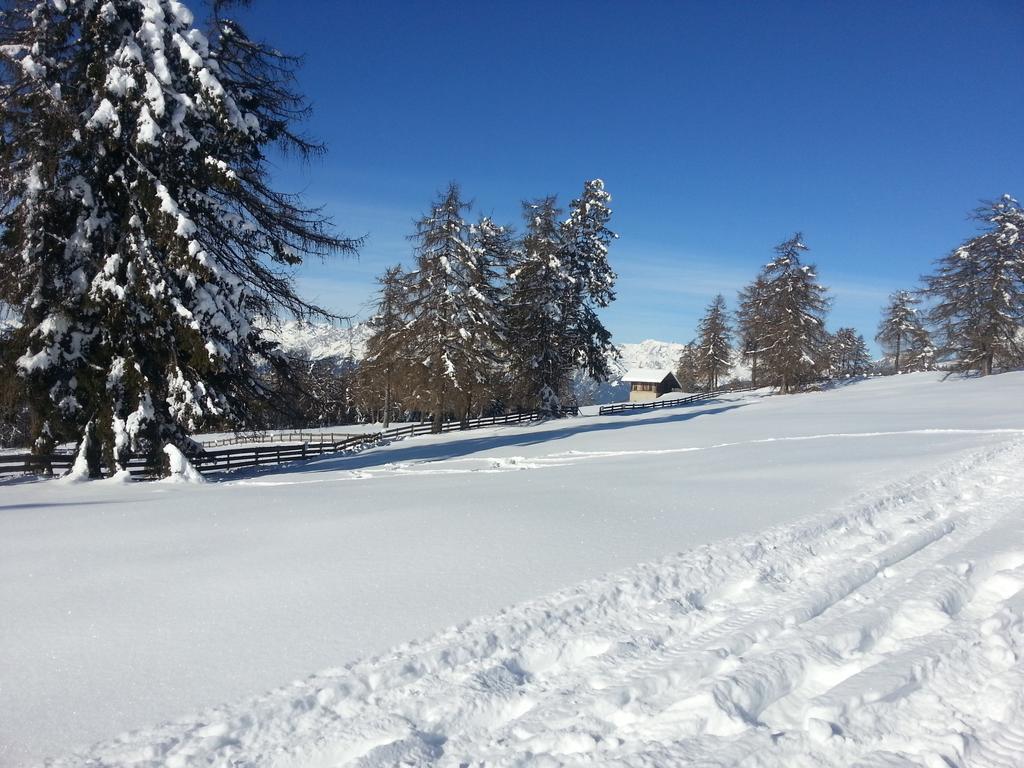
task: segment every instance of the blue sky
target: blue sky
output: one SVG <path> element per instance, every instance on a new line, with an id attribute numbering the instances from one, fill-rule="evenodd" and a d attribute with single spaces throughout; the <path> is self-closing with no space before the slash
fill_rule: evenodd
<path id="1" fill-rule="evenodd" d="M 772 246 L 800 229 L 835 300 L 829 326 L 852 325 L 871 339 L 884 298 L 892 289 L 912 287 L 933 261 L 975 231 L 966 214 L 983 198 L 1024 193 L 1020 143 L 1024 132 L 1024 5 L 1017 0 L 957 2 L 522 2 L 511 3 L 264 1 L 238 12 L 251 33 L 305 59 L 299 82 L 316 110 L 305 131 L 329 144 L 329 156 L 304 168 L 283 164 L 277 172 L 278 185 L 325 206 L 343 233 L 369 236 L 359 259 L 306 264 L 297 275 L 304 292 L 340 312 L 365 314 L 375 277 L 389 264 L 409 260 L 411 222 L 449 180 L 458 181 L 479 210 L 518 225 L 521 200 L 554 193 L 566 204 L 588 178 L 601 177 L 613 196 L 613 265 L 619 273 L 618 300 L 603 315 L 617 341 L 688 340 L 705 305 L 720 291 L 730 300 L 770 257 Z"/>

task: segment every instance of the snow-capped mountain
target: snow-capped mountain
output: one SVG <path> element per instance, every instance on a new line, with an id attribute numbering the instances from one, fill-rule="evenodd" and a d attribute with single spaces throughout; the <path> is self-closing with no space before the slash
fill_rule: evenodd
<path id="1" fill-rule="evenodd" d="M 677 369 L 679 359 L 685 347 L 684 343 L 670 342 L 649 339 L 638 343 L 627 343 L 619 346 L 620 358 L 611 362 L 613 374 L 609 382 L 599 384 L 582 378 L 574 382 L 577 397 L 581 403 L 606 403 L 626 400 L 629 396 L 629 385 L 621 382 L 621 376 L 631 369 L 668 369 L 673 371 Z M 735 378 L 746 379 L 750 377 L 750 368 L 736 355 L 730 372 L 723 381 Z"/>
<path id="2" fill-rule="evenodd" d="M 330 357 L 360 359 L 364 356 L 366 343 L 370 335 L 370 328 L 364 323 L 356 323 L 349 327 L 339 327 L 328 324 L 289 320 L 268 331 L 268 335 L 278 341 L 285 352 L 314 359 L 321 359 Z"/>
<path id="3" fill-rule="evenodd" d="M 626 371 L 634 369 L 675 369 L 685 345 L 677 342 L 649 339 L 636 343 L 626 343 L 619 345 L 620 358 L 610 360 L 612 376 L 608 382 L 598 383 L 581 376 L 574 377 L 574 388 L 578 401 L 585 404 L 617 402 L 628 398 L 629 386 L 621 382 L 621 377 Z M 359 360 L 364 356 L 366 343 L 370 335 L 370 328 L 364 323 L 356 323 L 349 327 L 338 327 L 323 323 L 292 321 L 283 322 L 270 332 L 286 352 L 318 359 L 332 357 Z M 749 369 L 737 363 L 729 377 L 749 377 Z"/>
<path id="4" fill-rule="evenodd" d="M 371 331 L 365 323 L 357 323 L 349 327 L 339 327 L 323 323 L 304 322 L 292 320 L 280 324 L 270 331 L 270 335 L 278 340 L 285 352 L 320 360 L 327 357 L 361 359 Z M 621 383 L 620 378 L 626 371 L 636 368 L 666 368 L 674 370 L 684 345 L 680 343 L 650 339 L 639 342 L 619 345 L 620 358 L 610 360 L 612 376 L 609 382 L 598 383 L 579 375 L 574 378 L 574 388 L 577 400 L 582 403 L 601 403 L 614 402 L 628 398 L 629 385 Z"/>
<path id="5" fill-rule="evenodd" d="M 620 357 L 609 359 L 613 377 L 607 382 L 596 382 L 581 375 L 574 377 L 573 385 L 577 400 L 582 404 L 601 404 L 626 400 L 629 396 L 629 385 L 621 382 L 621 376 L 630 370 L 639 368 L 676 369 L 678 360 L 685 345 L 681 343 L 649 339 L 636 343 L 626 343 L 618 346 Z"/>
<path id="6" fill-rule="evenodd" d="M 674 370 L 685 346 L 681 343 L 649 339 L 638 343 L 630 343 L 619 345 L 620 359 L 614 362 L 613 368 L 620 375 L 631 369 L 642 368 L 646 369 L 655 368 L 666 368 Z"/>
<path id="7" fill-rule="evenodd" d="M 349 327 L 338 327 L 322 323 L 314 323 L 291 320 L 283 323 L 271 331 L 271 335 L 277 339 L 286 351 L 305 354 L 313 358 L 322 358 L 331 356 L 361 358 L 365 351 L 365 344 L 371 332 L 366 323 L 357 323 Z M 649 339 L 641 342 L 623 344 L 618 347 L 621 359 L 614 361 L 614 370 L 619 374 L 633 368 L 674 368 L 684 347 L 681 343 Z"/>

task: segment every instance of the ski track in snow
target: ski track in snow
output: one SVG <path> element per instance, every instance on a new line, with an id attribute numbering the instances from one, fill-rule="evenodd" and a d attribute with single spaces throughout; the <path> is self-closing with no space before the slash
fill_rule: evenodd
<path id="1" fill-rule="evenodd" d="M 609 451 L 584 451 L 574 450 L 527 458 L 520 456 L 496 457 L 468 457 L 411 462 L 387 463 L 380 467 L 348 471 L 330 478 L 308 479 L 243 479 L 227 481 L 223 485 L 282 486 L 345 482 L 391 476 L 449 475 L 471 473 L 493 473 L 565 466 L 589 460 L 633 456 L 647 456 L 681 454 L 779 442 L 801 442 L 834 439 L 856 439 L 897 436 L 974 435 L 1012 436 L 1024 434 L 1023 429 L 997 428 L 993 429 L 926 429 L 844 433 L 830 433 L 810 435 L 761 438 L 743 441 L 723 442 L 710 445 L 659 449 L 640 449 Z M 467 467 L 452 465 L 481 464 Z"/>
<path id="2" fill-rule="evenodd" d="M 127 765 L 138 766 L 247 765 L 299 767 L 420 765 L 817 766 L 1021 766 L 1024 759 L 1024 443 L 1018 439 L 944 468 L 860 497 L 841 508 L 741 539 L 718 542 L 534 600 L 341 669 L 330 670 L 257 698 L 204 712 L 199 718 L 129 735 L 53 765 Z M 546 459 L 569 461 L 619 454 L 593 452 Z M 961 430 L 921 430 L 877 434 L 929 434 Z"/>

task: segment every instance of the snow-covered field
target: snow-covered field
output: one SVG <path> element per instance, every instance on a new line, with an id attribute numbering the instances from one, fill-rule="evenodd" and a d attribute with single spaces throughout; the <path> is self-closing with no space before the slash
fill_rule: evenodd
<path id="1" fill-rule="evenodd" d="M 510 427 L 396 442 L 364 453 L 197 486 L 22 483 L 0 485 L 0 764 L 20 765 L 63 753 L 68 764 L 248 764 L 294 766 L 423 764 L 818 765 L 1022 765 L 1024 734 L 1024 373 L 966 381 L 925 374 L 869 380 L 825 392 L 786 397 L 738 394 L 696 407 Z"/>

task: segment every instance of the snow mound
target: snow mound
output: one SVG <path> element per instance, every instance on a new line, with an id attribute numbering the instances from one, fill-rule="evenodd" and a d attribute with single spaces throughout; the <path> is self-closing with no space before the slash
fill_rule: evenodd
<path id="1" fill-rule="evenodd" d="M 204 483 L 205 479 L 193 466 L 186 456 L 176 446 L 168 444 L 163 449 L 169 460 L 170 468 L 170 475 L 159 482 L 167 483 Z"/>
<path id="2" fill-rule="evenodd" d="M 71 484 L 89 481 L 90 477 L 87 454 L 91 440 L 88 430 L 78 448 L 74 462 L 68 471 L 55 481 L 64 484 Z"/>
<path id="3" fill-rule="evenodd" d="M 108 484 L 128 484 L 134 482 L 134 479 L 129 470 L 123 469 L 114 473 L 109 477 L 102 480 L 101 482 Z"/>

